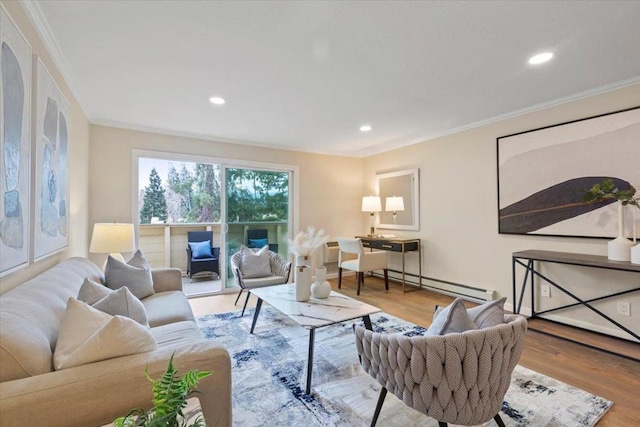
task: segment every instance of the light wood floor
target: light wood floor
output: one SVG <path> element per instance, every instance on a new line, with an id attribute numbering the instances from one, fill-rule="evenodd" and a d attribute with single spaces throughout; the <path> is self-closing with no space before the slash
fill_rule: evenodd
<path id="1" fill-rule="evenodd" d="M 640 363 L 609 354 L 534 331 L 528 331 L 522 356 L 520 360 L 521 365 L 615 402 L 613 406 L 598 424 L 599 427 L 621 426 L 640 426 Z M 424 290 L 403 294 L 400 285 L 391 282 L 389 292 L 384 291 L 384 283 L 379 279 L 367 277 L 359 299 L 377 307 L 386 312 L 416 324 L 426 327 L 430 325 L 436 305 L 443 306 L 448 305 L 453 298 Z M 189 300 L 196 316 L 207 314 L 241 310 L 245 295 L 244 292 L 237 306 L 233 306 L 237 294 L 231 294 L 193 299 Z M 355 276 L 344 277 L 341 293 L 356 298 L 356 287 Z M 252 296 L 248 305 L 253 308 L 256 299 Z M 572 329 L 573 335 L 579 338 L 581 332 Z M 332 280 L 333 290 L 337 291 L 337 281 Z"/>

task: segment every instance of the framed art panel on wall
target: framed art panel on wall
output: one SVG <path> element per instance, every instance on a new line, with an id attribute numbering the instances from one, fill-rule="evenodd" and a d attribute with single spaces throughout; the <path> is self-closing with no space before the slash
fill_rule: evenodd
<path id="1" fill-rule="evenodd" d="M 499 233 L 554 236 L 612 238 L 618 235 L 618 210 L 614 200 L 590 204 L 582 201 L 585 192 L 595 184 L 611 178 L 620 189 L 640 188 L 640 106 L 629 109 L 497 138 Z M 633 232 L 633 206 L 628 206 L 624 211 L 626 217 L 624 235 L 631 236 Z"/>
<path id="2" fill-rule="evenodd" d="M 29 261 L 30 215 L 30 165 L 31 141 L 31 47 L 3 7 L 0 4 L 0 178 L 0 277 L 27 265 Z"/>
<path id="3" fill-rule="evenodd" d="M 69 158 L 68 154 L 69 144 L 69 123 L 70 105 L 40 59 L 38 57 L 36 72 L 36 105 L 35 178 L 35 218 L 34 241 L 34 259 L 40 259 L 57 252 L 68 246 L 69 207 L 68 182 L 69 172 Z"/>

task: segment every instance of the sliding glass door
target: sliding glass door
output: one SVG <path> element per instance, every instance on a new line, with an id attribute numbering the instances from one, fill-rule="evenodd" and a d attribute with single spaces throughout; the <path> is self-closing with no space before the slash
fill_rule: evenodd
<path id="1" fill-rule="evenodd" d="M 165 153 L 140 151 L 134 152 L 134 222 L 138 229 L 138 247 L 142 249 L 153 268 L 175 267 L 180 269 L 187 275 L 183 282 L 185 292 L 190 296 L 219 293 L 236 286 L 229 264 L 229 258 L 240 249 L 241 245 L 258 247 L 268 243 L 271 249 L 286 258 L 288 253 L 287 241 L 294 218 L 293 181 L 296 166 L 277 165 Z M 220 249 L 219 274 L 200 273 L 191 279 L 187 249 L 190 232 L 211 232 L 213 246 Z"/>
<path id="2" fill-rule="evenodd" d="M 284 171 L 229 166 L 224 168 L 225 193 L 224 214 L 227 223 L 226 246 L 227 265 L 229 265 L 228 259 L 239 250 L 242 245 L 258 248 L 268 244 L 270 249 L 286 258 L 288 250 L 287 241 L 290 227 L 291 209 L 291 196 L 292 172 Z M 229 286 L 235 286 L 230 268 L 227 272 Z"/>

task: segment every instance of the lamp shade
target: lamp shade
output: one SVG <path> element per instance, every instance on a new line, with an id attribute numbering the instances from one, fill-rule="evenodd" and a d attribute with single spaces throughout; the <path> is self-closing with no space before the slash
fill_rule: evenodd
<path id="1" fill-rule="evenodd" d="M 376 196 L 366 196 L 362 198 L 362 206 L 361 210 L 364 212 L 378 212 L 382 211 L 381 202 L 380 197 Z"/>
<path id="2" fill-rule="evenodd" d="M 131 252 L 135 250 L 134 228 L 133 224 L 119 223 L 96 223 L 94 226 L 90 248 L 90 252 L 95 253 L 114 253 Z"/>
<path id="3" fill-rule="evenodd" d="M 393 196 L 392 197 L 388 197 L 386 198 L 385 207 L 385 211 L 394 211 L 392 212 L 400 211 L 404 211 L 404 204 L 403 197 L 399 197 Z"/>

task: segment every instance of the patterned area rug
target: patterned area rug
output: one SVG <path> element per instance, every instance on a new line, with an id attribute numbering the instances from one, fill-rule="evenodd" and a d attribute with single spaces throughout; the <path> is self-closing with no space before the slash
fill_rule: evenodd
<path id="1" fill-rule="evenodd" d="M 359 365 L 352 332 L 352 321 L 316 330 L 312 391 L 311 396 L 304 393 L 309 332 L 296 324 L 273 308 L 265 304 L 262 309 L 253 336 L 249 332 L 254 311 L 249 309 L 243 318 L 236 312 L 205 316 L 198 319 L 198 323 L 205 336 L 224 345 L 232 356 L 233 400 L 233 423 L 237 426 L 369 426 L 381 387 Z M 517 365 L 513 373 L 511 385 L 503 403 L 502 418 L 507 426 L 594 426 L 613 404 L 609 401 Z M 386 397 L 377 426 L 438 426 L 436 421 L 408 407 L 390 393 Z M 384 313 L 370 316 L 375 330 L 387 333 L 402 333 L 408 336 L 423 334 L 425 329 Z M 495 422 L 491 421 L 485 424 L 493 427 Z"/>

